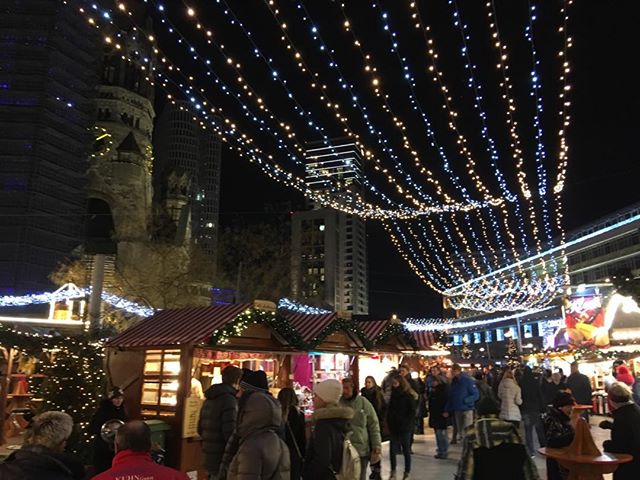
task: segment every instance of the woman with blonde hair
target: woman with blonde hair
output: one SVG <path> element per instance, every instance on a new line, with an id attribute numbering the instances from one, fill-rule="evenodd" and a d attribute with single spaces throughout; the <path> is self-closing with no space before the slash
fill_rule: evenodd
<path id="1" fill-rule="evenodd" d="M 501 402 L 499 418 L 513 423 L 516 428 L 518 428 L 522 417 L 519 406 L 522 404 L 521 389 L 517 383 L 512 369 L 507 369 L 504 373 L 498 389 L 498 396 Z"/>

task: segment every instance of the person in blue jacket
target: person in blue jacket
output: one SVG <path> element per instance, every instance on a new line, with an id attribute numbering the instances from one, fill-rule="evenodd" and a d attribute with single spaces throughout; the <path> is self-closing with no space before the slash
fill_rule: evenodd
<path id="1" fill-rule="evenodd" d="M 445 418 L 453 415 L 453 420 L 457 429 L 459 440 L 462 441 L 465 429 L 473 423 L 473 412 L 475 405 L 479 398 L 479 392 L 475 381 L 463 371 L 459 364 L 452 364 L 451 371 L 453 378 L 449 390 L 449 394 L 443 415 Z M 458 438 L 453 438 L 451 442 L 453 444 L 457 443 Z"/>

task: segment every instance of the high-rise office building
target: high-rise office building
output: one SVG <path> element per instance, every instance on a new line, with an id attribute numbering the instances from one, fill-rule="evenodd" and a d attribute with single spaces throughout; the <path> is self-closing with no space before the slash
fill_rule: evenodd
<path id="1" fill-rule="evenodd" d="M 168 104 L 159 117 L 154 134 L 156 200 L 164 205 L 178 229 L 186 229 L 194 243 L 198 245 L 215 261 L 218 233 L 221 157 L 221 138 L 210 129 L 204 129 L 187 101 L 178 101 L 174 104 Z M 176 195 L 182 193 L 173 188 L 179 177 L 186 195 L 183 212 L 178 210 L 180 203 L 176 203 Z"/>
<path id="2" fill-rule="evenodd" d="M 365 222 L 360 218 L 314 204 L 312 210 L 295 212 L 292 218 L 292 294 L 296 299 L 355 314 L 368 314 L 368 278 Z M 311 189 L 331 195 L 360 194 L 362 189 L 362 156 L 356 144 L 346 141 L 335 140 L 332 145 L 310 145 L 305 154 L 305 181 Z"/>
<path id="3" fill-rule="evenodd" d="M 19 293 L 49 289 L 48 276 L 67 255 L 84 241 L 84 222 L 86 209 L 85 176 L 88 155 L 92 142 L 90 130 L 94 119 L 94 90 L 100 58 L 98 34 L 75 9 L 60 2 L 45 0 L 7 0 L 0 3 L 0 293 Z"/>

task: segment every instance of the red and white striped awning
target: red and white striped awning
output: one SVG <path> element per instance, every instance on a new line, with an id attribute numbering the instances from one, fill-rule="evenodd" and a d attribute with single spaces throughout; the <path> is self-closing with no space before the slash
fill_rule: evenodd
<path id="1" fill-rule="evenodd" d="M 373 342 L 375 342 L 377 338 L 384 330 L 389 324 L 389 319 L 385 320 L 366 320 L 358 321 L 357 323 L 362 329 L 367 339 Z"/>
<path id="2" fill-rule="evenodd" d="M 429 349 L 435 342 L 433 332 L 429 331 L 413 331 L 411 333 L 416 341 L 418 350 L 422 350 Z"/>
<path id="3" fill-rule="evenodd" d="M 337 313 L 317 314 L 301 314 L 293 312 L 283 312 L 282 315 L 299 334 L 304 342 L 309 342 L 314 339 L 329 325 L 337 319 Z"/>
<path id="4" fill-rule="evenodd" d="M 252 307 L 252 304 L 231 304 L 205 307 L 197 307 L 177 309 L 163 310 L 141 321 L 108 341 L 106 345 L 113 347 L 147 347 L 190 344 L 201 344 L 206 343 L 214 332 L 228 324 L 244 311 Z"/>

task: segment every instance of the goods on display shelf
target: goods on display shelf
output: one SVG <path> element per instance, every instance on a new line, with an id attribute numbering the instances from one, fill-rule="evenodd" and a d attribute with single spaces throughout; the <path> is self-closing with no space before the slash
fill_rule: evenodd
<path id="1" fill-rule="evenodd" d="M 401 358 L 401 356 L 397 354 L 372 354 L 370 355 L 360 355 L 358 360 L 360 387 L 364 387 L 364 381 L 367 376 L 372 376 L 376 381 L 377 385 L 381 386 L 384 379 L 393 368 L 398 368 Z"/>

